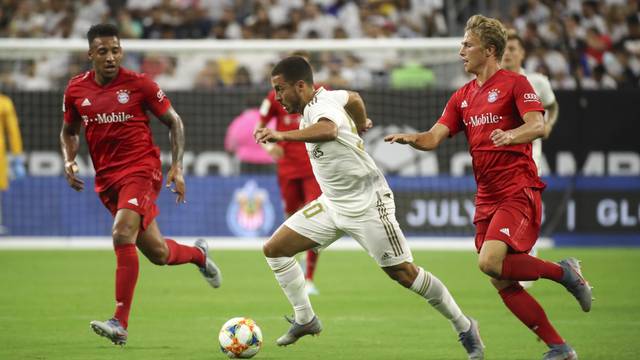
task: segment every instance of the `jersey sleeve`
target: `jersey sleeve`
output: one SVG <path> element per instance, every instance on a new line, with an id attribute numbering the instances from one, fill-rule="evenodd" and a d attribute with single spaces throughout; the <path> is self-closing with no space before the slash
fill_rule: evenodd
<path id="1" fill-rule="evenodd" d="M 334 122 L 338 127 L 342 125 L 346 118 L 345 114 L 341 111 L 348 99 L 348 92 L 343 90 L 339 91 L 332 91 L 328 96 L 332 99 L 322 99 L 309 107 L 309 119 L 312 125 L 313 124 L 317 123 L 320 119 L 325 118 Z"/>
<path id="2" fill-rule="evenodd" d="M 543 106 L 547 107 L 551 105 L 556 102 L 556 98 L 551 86 L 550 82 L 546 76 L 540 74 L 540 87 L 539 96 Z"/>
<path id="3" fill-rule="evenodd" d="M 522 76 L 518 76 L 515 80 L 513 91 L 514 99 L 520 115 L 522 118 L 527 112 L 538 111 L 544 113 L 544 109 L 539 97 L 533 89 L 526 77 Z"/>
<path id="4" fill-rule="evenodd" d="M 437 122 L 444 125 L 449 129 L 449 137 L 453 136 L 464 129 L 462 120 L 462 116 L 458 102 L 459 92 L 460 91 L 456 91 L 451 97 L 447 103 L 443 112 L 441 116 Z"/>
<path id="5" fill-rule="evenodd" d="M 349 98 L 349 94 L 348 91 L 344 90 L 338 90 L 334 91 L 329 91 L 329 95 L 342 107 L 344 107 L 347 103 Z"/>
<path id="6" fill-rule="evenodd" d="M 63 96 L 63 100 L 62 109 L 65 123 L 70 124 L 81 119 L 75 107 L 74 102 L 74 98 L 71 94 L 69 85 Z"/>
<path id="7" fill-rule="evenodd" d="M 146 76 L 142 76 L 139 83 L 140 89 L 144 96 L 144 101 L 145 105 L 156 117 L 160 117 L 162 115 L 168 110 L 171 105 L 169 100 L 164 93 L 155 82 Z"/>

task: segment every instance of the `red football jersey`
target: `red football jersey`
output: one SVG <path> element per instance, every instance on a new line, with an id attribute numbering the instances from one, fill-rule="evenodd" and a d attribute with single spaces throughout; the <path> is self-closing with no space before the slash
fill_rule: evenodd
<path id="1" fill-rule="evenodd" d="M 161 116 L 168 110 L 171 104 L 157 84 L 146 76 L 121 67 L 116 78 L 103 87 L 96 82 L 94 70 L 71 78 L 65 91 L 63 103 L 64 121 L 68 123 L 80 120 L 85 128 L 85 136 L 96 173 L 95 184 L 95 192 L 101 192 L 123 177 L 144 167 L 160 168 L 160 149 L 154 144 L 146 110 L 150 110 L 155 116 Z"/>
<path id="2" fill-rule="evenodd" d="M 284 149 L 284 155 L 277 163 L 278 173 L 280 177 L 295 178 L 314 176 L 304 142 L 297 142 L 293 141 L 289 142 L 284 141 L 277 144 Z M 275 90 L 272 89 L 262 103 L 260 110 L 261 117 L 265 123 L 274 118 L 276 119 L 276 131 L 283 131 L 298 130 L 301 117 L 301 114 L 289 114 L 279 102 L 275 98 Z"/>
<path id="3" fill-rule="evenodd" d="M 525 113 L 532 111 L 544 112 L 543 106 L 525 76 L 520 74 L 503 70 L 499 70 L 480 87 L 474 79 L 456 91 L 449 100 L 438 122 L 448 127 L 452 136 L 463 130 L 469 143 L 474 173 L 478 188 L 476 200 L 477 204 L 495 203 L 525 187 L 530 187 L 543 189 L 546 185 L 538 178 L 536 166 L 532 158 L 532 143 L 496 147 L 489 136 L 494 129 L 508 130 L 518 127 L 524 123 L 522 119 Z"/>

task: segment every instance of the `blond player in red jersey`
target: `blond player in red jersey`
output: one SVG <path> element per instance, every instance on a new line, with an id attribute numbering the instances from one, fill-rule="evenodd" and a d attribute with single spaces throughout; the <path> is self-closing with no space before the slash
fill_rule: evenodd
<path id="1" fill-rule="evenodd" d="M 433 150 L 447 137 L 464 132 L 468 140 L 477 187 L 475 223 L 476 229 L 475 245 L 479 254 L 479 269 L 488 275 L 503 301 L 513 314 L 550 347 L 542 360 L 577 360 L 577 354 L 554 329 L 541 306 L 517 282 L 542 278 L 558 282 L 574 295 L 585 312 L 590 311 L 592 298 L 590 286 L 582 276 L 578 260 L 571 258 L 555 263 L 532 257 L 528 253 L 536 242 L 541 222 L 541 193 L 545 186 L 538 176 L 536 166 L 532 158 L 531 142 L 544 135 L 543 106 L 525 76 L 500 69 L 500 63 L 507 39 L 506 30 L 498 20 L 476 15 L 468 19 L 460 53 L 466 72 L 476 75 L 474 79 L 456 91 L 449 100 L 440 119 L 429 131 L 415 134 L 392 134 L 385 137 L 385 141 L 406 144 L 423 151 Z"/>
<path id="2" fill-rule="evenodd" d="M 277 144 L 273 143 L 262 144 L 263 148 L 277 161 L 277 174 L 285 215 L 288 218 L 308 203 L 318 198 L 322 193 L 320 187 L 315 178 L 304 143 L 300 142 L 286 141 Z M 262 103 L 260 109 L 261 118 L 257 128 L 264 128 L 269 121 L 275 118 L 277 131 L 298 130 L 302 114 L 289 114 L 276 99 L 276 91 L 272 89 Z M 318 295 L 319 292 L 313 281 L 317 264 L 319 253 L 309 249 L 306 253 L 305 270 L 305 289 L 309 295 Z M 299 55 L 307 59 L 309 54 L 298 52 L 293 55 Z"/>
<path id="3" fill-rule="evenodd" d="M 192 247 L 179 244 L 173 240 L 163 238 L 155 219 L 158 213 L 155 202 L 162 185 L 162 177 L 159 148 L 154 144 L 146 110 L 150 111 L 171 130 L 172 164 L 167 176 L 167 187 L 177 194 L 176 203 L 185 203 L 185 186 L 182 170 L 182 161 L 184 149 L 184 133 L 182 120 L 157 84 L 145 76 L 121 67 L 123 55 L 117 28 L 110 24 L 99 24 L 91 27 L 87 35 L 89 46 L 88 56 L 94 68 L 71 79 L 66 89 L 63 103 L 64 121 L 60 135 L 61 147 L 65 162 L 65 175 L 70 186 L 77 191 L 84 190 L 84 181 L 78 177 L 78 167 L 75 160 L 79 147 L 79 135 L 83 126 L 95 172 L 95 189 L 104 205 L 114 217 L 112 236 L 117 262 L 115 278 L 115 292 L 116 308 L 113 317 L 106 321 L 92 321 L 90 326 L 98 334 L 119 345 L 127 344 L 129 315 L 139 268 L 136 247 L 155 265 L 195 264 L 211 286 L 220 287 L 221 272 L 208 255 L 207 242 L 201 239 Z"/>

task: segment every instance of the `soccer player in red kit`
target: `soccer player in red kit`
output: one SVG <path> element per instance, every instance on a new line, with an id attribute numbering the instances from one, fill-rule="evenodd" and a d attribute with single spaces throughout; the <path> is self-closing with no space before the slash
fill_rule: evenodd
<path id="1" fill-rule="evenodd" d="M 429 131 L 416 134 L 392 134 L 385 137 L 385 141 L 409 145 L 420 150 L 433 150 L 446 138 L 462 131 L 468 140 L 477 187 L 475 219 L 476 233 L 475 244 L 479 254 L 479 268 L 491 278 L 503 301 L 513 314 L 550 347 L 542 360 L 558 360 L 577 359 L 577 354 L 554 329 L 541 306 L 517 282 L 542 278 L 558 282 L 574 295 L 585 312 L 591 309 L 591 288 L 582 276 L 579 262 L 572 258 L 553 263 L 528 255 L 539 234 L 541 219 L 541 193 L 546 185 L 538 178 L 536 166 L 532 158 L 532 140 L 544 135 L 543 106 L 525 76 L 500 69 L 500 63 L 507 39 L 506 30 L 498 20 L 476 15 L 468 19 L 460 53 L 466 72 L 476 75 L 474 79 L 456 91 L 449 100 L 441 117 Z"/>
<path id="2" fill-rule="evenodd" d="M 277 162 L 277 175 L 286 217 L 291 215 L 308 203 L 318 198 L 321 194 L 321 190 L 314 176 L 304 143 L 300 142 L 281 142 L 277 144 L 269 143 L 262 145 L 265 149 Z M 261 104 L 260 111 L 261 120 L 257 128 L 265 127 L 270 120 L 276 118 L 276 131 L 298 130 L 301 116 L 300 114 L 289 114 L 275 98 L 275 91 L 271 90 Z M 314 275 L 319 254 L 309 249 L 306 253 L 306 267 L 305 276 L 307 293 L 314 296 L 319 293 L 313 282 Z"/>
<path id="3" fill-rule="evenodd" d="M 104 205 L 114 217 L 112 236 L 117 262 L 115 281 L 116 308 L 113 317 L 106 321 L 91 321 L 91 327 L 98 335 L 109 338 L 114 344 L 123 345 L 127 342 L 129 314 L 138 274 L 139 265 L 136 247 L 155 265 L 195 264 L 212 287 L 220 287 L 221 272 L 208 255 L 207 242 L 199 239 L 193 247 L 179 244 L 173 240 L 163 238 L 155 219 L 158 213 L 155 202 L 162 185 L 162 177 L 159 148 L 154 145 L 146 111 L 150 111 L 169 127 L 172 151 L 172 164 L 167 176 L 167 187 L 175 186 L 172 190 L 177 196 L 177 203 L 185 203 L 185 186 L 182 170 L 182 161 L 184 149 L 184 133 L 182 120 L 172 107 L 169 100 L 155 82 L 143 75 L 120 67 L 123 54 L 117 28 L 110 24 L 99 24 L 91 27 L 87 35 L 89 46 L 88 56 L 94 68 L 71 79 L 65 92 L 63 104 L 64 120 L 60 136 L 66 178 L 70 186 L 77 191 L 83 191 L 84 183 L 77 175 L 78 167 L 75 161 L 79 146 L 79 135 L 83 126 L 95 172 L 95 189 Z"/>

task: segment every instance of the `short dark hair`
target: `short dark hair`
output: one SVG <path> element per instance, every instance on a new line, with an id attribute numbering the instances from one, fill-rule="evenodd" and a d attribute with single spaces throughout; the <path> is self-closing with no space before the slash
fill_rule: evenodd
<path id="1" fill-rule="evenodd" d="M 271 76 L 275 76 L 282 75 L 285 81 L 291 84 L 301 80 L 308 84 L 313 85 L 313 73 L 310 65 L 304 57 L 296 56 L 290 56 L 278 62 L 271 72 Z"/>
<path id="2" fill-rule="evenodd" d="M 87 33 L 87 38 L 90 47 L 95 38 L 100 37 L 109 37 L 114 36 L 119 39 L 119 30 L 115 25 L 107 23 L 99 24 L 92 25 Z"/>
<path id="3" fill-rule="evenodd" d="M 517 40 L 517 41 L 523 49 L 525 49 L 525 45 L 524 42 L 515 29 L 510 29 L 508 30 L 507 31 L 507 41 L 513 40 Z"/>

